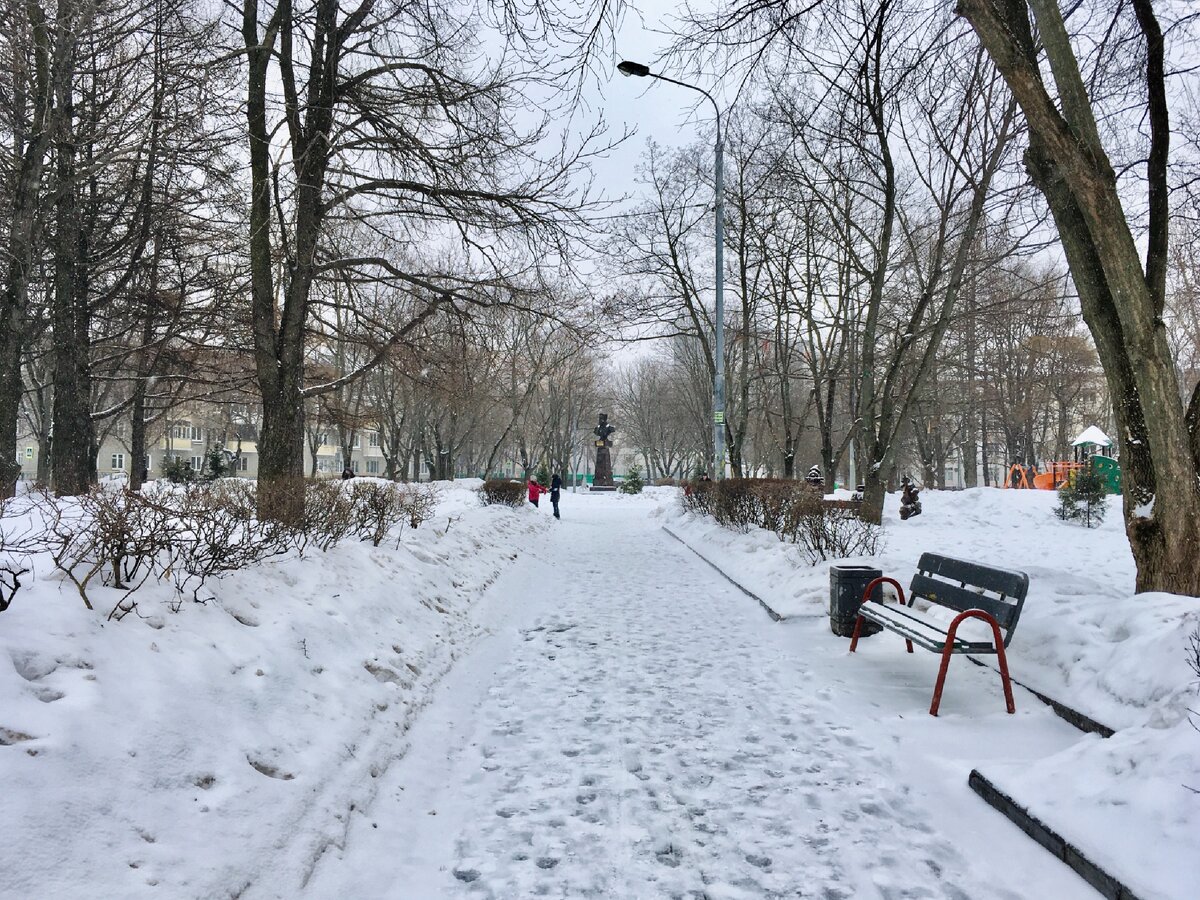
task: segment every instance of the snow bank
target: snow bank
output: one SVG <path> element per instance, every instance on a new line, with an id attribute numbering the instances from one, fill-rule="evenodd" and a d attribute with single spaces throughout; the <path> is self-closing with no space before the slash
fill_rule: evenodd
<path id="1" fill-rule="evenodd" d="M 1200 798 L 1185 786 L 1200 787 L 1200 717 L 1188 711 L 1200 708 L 1195 679 L 1186 662 L 1187 638 L 1200 620 L 1200 599 L 1162 594 L 1134 594 L 1135 568 L 1121 521 L 1119 498 L 1111 498 L 1107 522 L 1092 530 L 1059 521 L 1053 514 L 1054 492 L 981 489 L 953 492 L 923 491 L 923 515 L 901 523 L 896 494 L 886 498 L 884 549 L 878 558 L 852 561 L 871 564 L 907 585 L 922 552 L 935 552 L 1027 572 L 1032 584 L 1008 654 L 1014 678 L 1119 730 L 1112 739 L 1087 739 L 1030 767 L 983 767 L 983 773 L 1144 897 L 1191 897 L 1200 878 Z M 759 529 L 747 535 L 727 531 L 671 502 L 657 512 L 673 532 L 788 617 L 824 616 L 828 593 L 828 563 L 808 568 L 794 549 Z"/>
<path id="2" fill-rule="evenodd" d="M 480 508 L 471 482 L 445 485 L 434 519 L 376 548 L 348 541 L 328 553 L 284 558 L 209 583 L 215 600 L 170 613 L 167 586 L 139 591 L 141 619 L 105 622 L 107 596 L 95 597 L 96 612 L 86 611 L 73 587 L 61 585 L 48 561 L 35 558 L 35 575 L 0 619 L 0 782 L 8 831 L 0 846 L 0 897 L 214 897 L 235 895 L 255 879 L 299 886 L 326 847 L 339 842 L 350 810 L 371 800 L 376 778 L 404 748 L 404 734 L 434 684 L 479 629 L 469 614 L 473 603 L 516 555 L 522 539 L 550 524 L 531 509 Z"/>

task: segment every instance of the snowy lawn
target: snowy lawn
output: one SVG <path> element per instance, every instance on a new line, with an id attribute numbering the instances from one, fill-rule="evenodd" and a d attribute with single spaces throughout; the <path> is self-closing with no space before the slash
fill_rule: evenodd
<path id="1" fill-rule="evenodd" d="M 961 492 L 923 492 L 923 515 L 902 523 L 898 515 L 898 496 L 889 496 L 885 514 L 885 544 L 879 558 L 854 560 L 874 565 L 907 586 L 921 552 L 934 552 L 1027 572 L 1032 584 L 1008 654 L 1014 678 L 1119 730 L 1112 739 L 1087 738 L 1032 765 L 980 765 L 982 772 L 1144 897 L 1192 897 L 1200 877 L 1200 797 L 1184 786 L 1200 787 L 1200 721 L 1196 679 L 1186 664 L 1187 639 L 1200 619 L 1200 599 L 1160 594 L 1133 595 L 1135 569 L 1122 526 L 1118 498 L 1111 498 L 1108 521 L 1093 531 L 1054 518 L 1054 492 L 978 489 Z M 824 616 L 828 592 L 828 563 L 811 568 L 798 560 L 798 552 L 769 533 L 736 534 L 665 503 L 660 514 L 665 525 L 783 614 L 796 620 L 782 627 L 799 628 L 796 641 L 846 642 L 804 624 Z M 885 633 L 864 642 L 858 666 L 884 667 L 900 676 L 937 658 L 927 652 L 924 664 L 906 660 L 900 637 Z M 999 690 L 965 700 L 972 707 L 998 703 Z M 951 663 L 949 684 L 962 677 L 964 661 Z M 943 718 L 964 708 L 942 704 Z M 1036 700 L 1018 692 L 1018 707 Z"/>
<path id="2" fill-rule="evenodd" d="M 7 833 L 0 843 L 0 897 L 11 898 L 227 897 L 236 895 L 274 865 L 302 879 L 328 845 L 342 841 L 349 812 L 370 802 L 379 776 L 405 747 L 405 734 L 435 683 L 478 632 L 470 608 L 527 541 L 550 523 L 528 509 L 481 508 L 469 482 L 442 486 L 438 513 L 416 531 L 406 528 L 376 548 L 349 540 L 330 551 L 280 557 L 206 586 L 215 599 L 170 613 L 168 586 L 139 591 L 141 618 L 104 621 L 120 591 L 93 588 L 96 612 L 87 612 L 73 587 L 62 584 L 47 559 L 35 559 L 35 573 L 0 619 L 0 793 Z"/>

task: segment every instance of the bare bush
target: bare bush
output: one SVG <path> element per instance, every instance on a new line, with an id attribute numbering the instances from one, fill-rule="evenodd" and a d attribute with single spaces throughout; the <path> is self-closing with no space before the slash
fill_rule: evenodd
<path id="1" fill-rule="evenodd" d="M 478 490 L 482 503 L 486 505 L 505 505 L 516 508 L 522 507 L 526 497 L 526 487 L 519 481 L 508 479 L 491 479 L 483 483 Z"/>
<path id="2" fill-rule="evenodd" d="M 862 519 L 851 510 L 823 507 L 818 505 L 815 511 L 800 513 L 790 540 L 802 549 L 810 564 L 814 565 L 823 560 L 876 555 L 881 547 L 882 528 Z"/>
<path id="3" fill-rule="evenodd" d="M 432 485 L 418 485 L 414 484 L 405 486 L 400 489 L 405 516 L 411 528 L 416 529 L 424 522 L 430 519 L 436 511 L 438 500 L 438 489 Z"/>
<path id="4" fill-rule="evenodd" d="M 728 479 L 719 482 L 701 481 L 689 483 L 684 498 L 684 507 L 693 512 L 711 516 L 724 526 L 745 532 L 753 526 L 773 531 L 782 541 L 798 544 L 811 564 L 829 559 L 873 555 L 878 552 L 882 535 L 880 528 L 862 520 L 854 510 L 829 505 L 804 482 L 778 479 Z"/>
<path id="5" fill-rule="evenodd" d="M 323 552 L 330 550 L 347 537 L 355 533 L 357 518 L 355 506 L 351 493 L 340 481 L 310 480 L 305 485 L 303 518 L 293 530 L 297 549 L 302 551 L 309 542 Z"/>
<path id="6" fill-rule="evenodd" d="M 405 498 L 400 488 L 393 484 L 376 481 L 355 482 L 350 492 L 350 498 L 355 514 L 355 531 L 360 539 L 370 541 L 373 546 L 379 546 L 391 528 L 406 518 Z"/>
<path id="7" fill-rule="evenodd" d="M 11 507 L 9 503 L 0 500 L 0 613 L 7 610 L 22 585 L 21 578 L 30 572 L 28 558 L 35 553 L 43 551 L 48 548 L 44 537 L 26 522 L 16 526 L 10 521 L 6 523 L 5 518 Z"/>
<path id="8" fill-rule="evenodd" d="M 170 566 L 178 600 L 189 594 L 194 601 L 200 602 L 200 592 L 210 578 L 238 570 L 287 551 L 290 546 L 290 530 L 272 521 L 260 521 L 253 514 L 246 492 L 236 489 L 214 489 L 204 484 L 166 495 L 170 500 L 163 506 L 164 512 L 177 518 L 178 530 L 173 541 Z"/>

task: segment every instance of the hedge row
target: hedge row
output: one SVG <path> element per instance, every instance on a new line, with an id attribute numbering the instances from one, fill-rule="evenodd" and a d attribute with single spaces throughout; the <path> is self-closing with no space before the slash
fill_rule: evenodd
<path id="1" fill-rule="evenodd" d="M 688 509 L 699 514 L 711 516 L 723 526 L 744 532 L 756 527 L 774 532 L 780 540 L 798 545 L 812 565 L 823 560 L 874 555 L 881 549 L 881 529 L 859 518 L 854 510 L 833 508 L 822 502 L 822 495 L 802 481 L 779 479 L 727 479 L 719 481 L 695 481 L 686 486 L 684 502 Z"/>

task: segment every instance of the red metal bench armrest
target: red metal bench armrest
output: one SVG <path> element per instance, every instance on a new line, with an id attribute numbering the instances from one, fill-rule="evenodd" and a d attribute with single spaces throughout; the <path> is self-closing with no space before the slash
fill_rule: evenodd
<path id="1" fill-rule="evenodd" d="M 897 590 L 899 600 L 902 605 L 911 605 L 906 602 L 904 589 L 898 581 L 889 577 L 881 577 L 873 580 L 867 585 L 863 593 L 862 602 L 865 603 L 869 601 L 872 591 L 879 585 L 885 583 L 891 584 Z M 883 602 L 882 599 L 878 602 Z"/>

